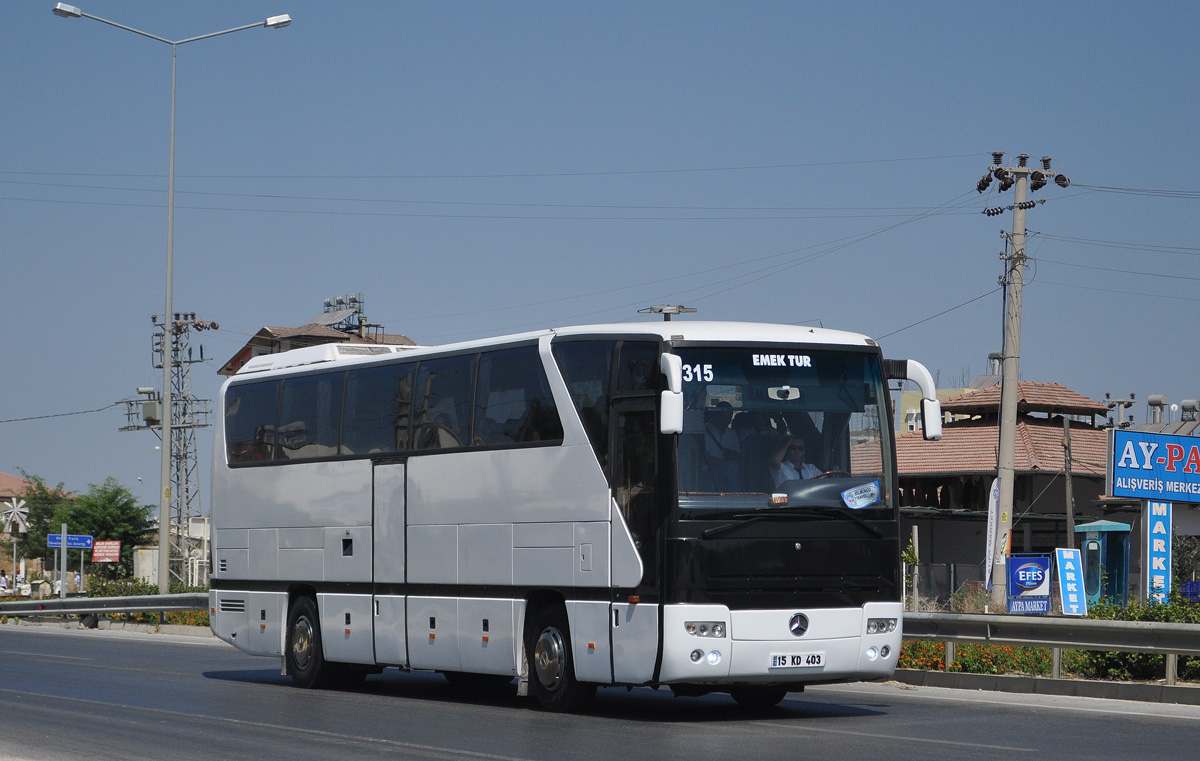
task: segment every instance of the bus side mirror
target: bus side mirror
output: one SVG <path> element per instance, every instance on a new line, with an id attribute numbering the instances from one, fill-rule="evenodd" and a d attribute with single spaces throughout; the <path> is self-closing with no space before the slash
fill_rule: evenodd
<path id="1" fill-rule="evenodd" d="M 664 434 L 678 434 L 683 432 L 684 404 L 682 389 L 682 361 L 679 356 L 664 352 L 660 360 L 660 368 L 666 380 L 667 389 L 661 392 L 660 417 L 660 432 Z"/>
<path id="2" fill-rule="evenodd" d="M 921 408 L 923 435 L 925 440 L 940 440 L 942 436 L 942 413 L 939 400 L 925 398 L 921 399 Z"/>

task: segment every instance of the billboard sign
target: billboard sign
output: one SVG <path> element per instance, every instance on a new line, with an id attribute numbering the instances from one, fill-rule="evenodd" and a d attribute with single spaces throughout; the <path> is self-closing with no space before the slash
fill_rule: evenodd
<path id="1" fill-rule="evenodd" d="M 1172 577 L 1172 542 L 1173 536 L 1171 503 L 1150 501 L 1147 505 L 1145 525 L 1146 531 L 1147 564 L 1149 571 L 1145 575 L 1146 599 L 1166 603 L 1171 589 Z"/>
<path id="2" fill-rule="evenodd" d="M 1059 585 L 1061 607 L 1064 615 L 1073 616 L 1085 616 L 1087 612 L 1087 600 L 1084 588 L 1083 570 L 1080 549 L 1055 549 L 1057 573 Z"/>
<path id="3" fill-rule="evenodd" d="M 1128 430 L 1114 430 L 1109 468 L 1110 485 L 1109 492 L 1110 496 L 1177 502 L 1200 503 L 1200 440 L 1196 437 L 1170 435 Z"/>
<path id="4" fill-rule="evenodd" d="M 1051 585 L 1050 564 L 1050 555 L 1010 555 L 1008 567 L 1008 614 L 1045 614 L 1050 612 L 1050 589 Z"/>
<path id="5" fill-rule="evenodd" d="M 98 540 L 94 542 L 92 557 L 92 563 L 107 562 L 120 562 L 120 554 L 121 544 L 120 540 Z"/>

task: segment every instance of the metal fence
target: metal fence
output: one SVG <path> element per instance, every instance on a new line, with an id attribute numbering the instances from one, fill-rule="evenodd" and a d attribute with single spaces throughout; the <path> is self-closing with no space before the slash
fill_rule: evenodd
<path id="1" fill-rule="evenodd" d="M 931 601 L 941 606 L 945 606 L 949 604 L 953 595 L 969 593 L 977 589 L 982 589 L 985 577 L 984 570 L 980 564 L 946 564 L 920 563 L 906 567 L 906 572 L 915 578 L 918 598 L 923 601 Z M 912 595 L 911 581 L 906 587 L 906 595 Z"/>
<path id="2" fill-rule="evenodd" d="M 1179 655 L 1200 656 L 1200 624 L 1097 620 L 1049 616 L 1022 616 L 995 614 L 969 614 L 905 612 L 903 621 L 904 639 L 942 641 L 947 644 L 946 664 L 954 662 L 954 643 L 993 643 L 1052 648 L 1052 677 L 1060 676 L 1061 649 L 1139 652 L 1166 656 L 1166 683 L 1173 686 L 1177 679 L 1177 660 Z"/>
<path id="3" fill-rule="evenodd" d="M 1054 677 L 1058 676 L 1061 648 L 1151 653 L 1167 656 L 1167 682 L 1174 685 L 1178 655 L 1200 656 L 1200 624 L 1096 620 L 1049 616 L 1020 616 L 996 614 L 963 614 L 928 612 L 905 612 L 903 621 L 904 639 L 947 642 L 947 664 L 953 661 L 953 645 L 960 642 L 1009 644 L 1052 648 L 1055 654 Z M 95 598 L 42 599 L 0 603 L 0 616 L 85 615 L 103 613 L 145 613 L 208 609 L 208 596 L 202 592 L 181 594 Z"/>
<path id="4" fill-rule="evenodd" d="M 92 598 L 88 597 L 46 598 L 0 603 L 0 615 L 17 617 L 36 615 L 84 615 L 106 613 L 155 613 L 190 610 L 208 610 L 208 595 L 204 593 L 184 593 L 180 594 Z"/>

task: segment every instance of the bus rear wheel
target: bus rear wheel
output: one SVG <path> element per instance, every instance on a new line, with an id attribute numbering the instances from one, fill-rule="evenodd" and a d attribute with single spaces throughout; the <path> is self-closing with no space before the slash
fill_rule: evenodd
<path id="1" fill-rule="evenodd" d="M 543 709 L 558 712 L 571 712 L 577 710 L 587 703 L 595 693 L 596 685 L 579 682 L 575 676 L 575 666 L 566 611 L 560 605 L 550 605 L 540 610 L 536 616 L 526 647 L 529 678 L 535 698 Z"/>
<path id="2" fill-rule="evenodd" d="M 320 627 L 316 603 L 311 597 L 303 596 L 295 599 L 290 606 L 287 623 L 286 660 L 288 672 L 297 686 L 304 688 L 321 688 L 331 686 L 339 675 L 336 666 L 324 659 Z"/>

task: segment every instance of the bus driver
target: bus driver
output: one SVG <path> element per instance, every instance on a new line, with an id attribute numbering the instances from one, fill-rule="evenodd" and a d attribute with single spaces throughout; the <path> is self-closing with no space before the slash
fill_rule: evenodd
<path id="1" fill-rule="evenodd" d="M 784 445 L 773 454 L 770 463 L 771 473 L 776 487 L 786 481 L 812 478 L 818 476 L 821 470 L 811 463 L 805 462 L 806 445 L 804 439 L 798 436 L 794 436 L 785 441 Z"/>

